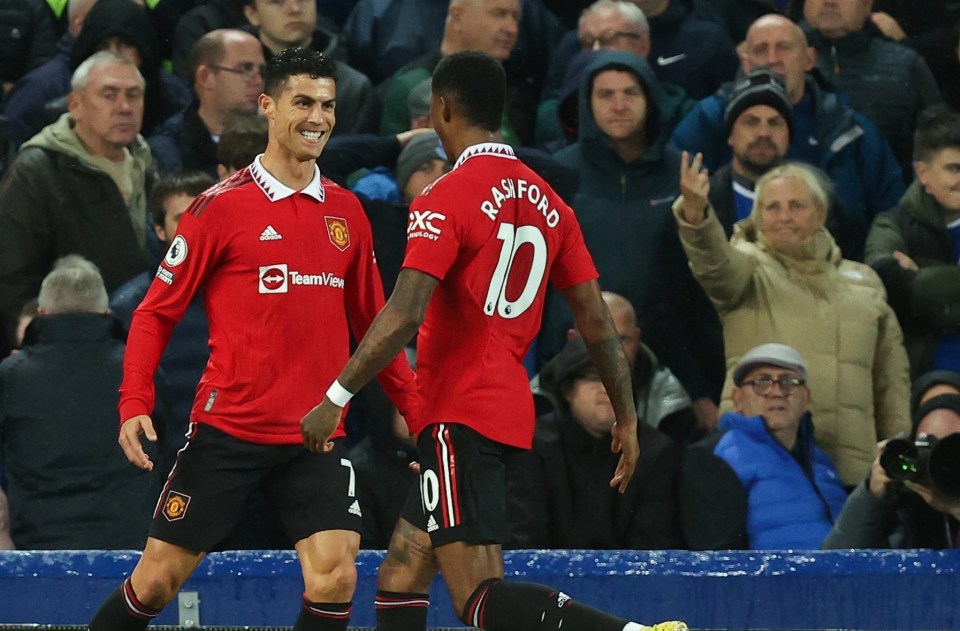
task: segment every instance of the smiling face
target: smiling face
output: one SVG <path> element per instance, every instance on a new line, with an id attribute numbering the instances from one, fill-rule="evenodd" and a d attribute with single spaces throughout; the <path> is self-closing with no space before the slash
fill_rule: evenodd
<path id="1" fill-rule="evenodd" d="M 960 149 L 948 147 L 933 154 L 929 160 L 919 160 L 914 164 L 917 177 L 927 192 L 948 211 L 954 216 L 960 213 Z"/>
<path id="2" fill-rule="evenodd" d="M 776 177 L 768 182 L 758 194 L 758 211 L 757 219 L 759 229 L 773 246 L 777 247 L 797 244 L 813 235 L 823 226 L 826 216 L 825 210 L 820 208 L 806 184 L 795 176 Z"/>
<path id="3" fill-rule="evenodd" d="M 335 125 L 336 86 L 333 79 L 327 77 L 315 78 L 303 74 L 289 76 L 276 99 L 263 93 L 260 98 L 260 107 L 268 122 L 269 146 L 301 162 L 313 160 L 319 157 Z"/>

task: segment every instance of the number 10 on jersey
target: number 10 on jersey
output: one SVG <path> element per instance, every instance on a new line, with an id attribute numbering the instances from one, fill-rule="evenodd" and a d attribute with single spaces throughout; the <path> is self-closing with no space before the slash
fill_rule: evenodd
<path id="1" fill-rule="evenodd" d="M 508 319 L 516 318 L 523 314 L 535 301 L 546 270 L 547 258 L 547 247 L 543 234 L 537 226 L 527 225 L 517 227 L 509 223 L 501 223 L 497 236 L 502 243 L 499 259 L 491 278 L 484 304 L 484 313 L 489 316 L 499 315 Z M 526 243 L 533 247 L 532 261 L 522 290 L 516 300 L 509 300 L 506 295 L 508 281 L 515 258 L 520 247 Z"/>

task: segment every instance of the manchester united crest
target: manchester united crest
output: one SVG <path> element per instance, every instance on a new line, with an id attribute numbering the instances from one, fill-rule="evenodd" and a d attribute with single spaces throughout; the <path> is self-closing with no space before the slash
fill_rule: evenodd
<path id="1" fill-rule="evenodd" d="M 350 245 L 350 237 L 347 222 L 344 218 L 325 216 L 325 220 L 328 232 L 328 236 L 332 244 L 341 251 L 345 251 Z"/>
<path id="2" fill-rule="evenodd" d="M 183 518 L 191 500 L 190 496 L 170 490 L 169 491 L 162 510 L 163 514 L 168 521 L 176 521 Z"/>

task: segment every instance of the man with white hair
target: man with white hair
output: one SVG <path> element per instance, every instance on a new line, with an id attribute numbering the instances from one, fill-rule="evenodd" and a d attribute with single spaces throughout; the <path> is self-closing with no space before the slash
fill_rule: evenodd
<path id="1" fill-rule="evenodd" d="M 137 470 L 116 447 L 116 410 L 125 344 L 121 326 L 108 312 L 108 294 L 96 265 L 80 256 L 71 254 L 59 260 L 40 285 L 38 315 L 27 328 L 22 350 L 0 364 L 0 459 L 5 462 L 10 510 L 10 534 L 17 549 L 130 549 L 142 545 L 161 480 L 155 473 Z"/>
<path id="2" fill-rule="evenodd" d="M 67 113 L 25 143 L 0 184 L 0 262 L 0 314 L 8 333 L 23 304 L 36 295 L 43 277 L 57 258 L 72 253 L 82 254 L 99 267 L 109 292 L 148 267 L 145 250 L 147 219 L 146 181 L 151 162 L 149 147 L 139 134 L 143 117 L 144 99 L 144 79 L 132 61 L 103 50 L 82 63 L 73 75 Z"/>

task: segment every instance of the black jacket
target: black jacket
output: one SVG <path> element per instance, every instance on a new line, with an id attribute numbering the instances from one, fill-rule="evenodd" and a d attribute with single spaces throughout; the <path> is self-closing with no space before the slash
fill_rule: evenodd
<path id="1" fill-rule="evenodd" d="M 141 470 L 129 463 L 117 443 L 119 420 L 117 411 L 124 347 L 122 328 L 111 315 L 79 313 L 37 317 L 27 329 L 22 351 L 0 363 L 0 451 L 6 469 L 11 517 L 11 534 L 18 549 L 140 549 L 144 542 L 161 481 L 156 473 Z M 165 428 L 158 423 L 161 436 Z"/>
<path id="2" fill-rule="evenodd" d="M 53 16 L 45 2 L 33 0 L 0 0 L 0 82 L 14 82 L 31 70 L 37 67 L 56 54 L 58 33 Z M 0 100 L 2 100 L 2 88 L 0 88 Z"/>
<path id="3" fill-rule="evenodd" d="M 148 140 L 158 171 L 169 172 L 188 170 L 198 170 L 204 172 L 218 180 L 217 167 L 218 163 L 216 143 L 198 114 L 199 103 L 195 100 L 187 108 L 168 119 L 157 128 Z"/>
<path id="4" fill-rule="evenodd" d="M 678 447 L 659 431 L 643 423 L 637 423 L 641 455 L 626 493 L 622 494 L 609 486 L 620 457 L 610 449 L 610 435 L 593 439 L 562 408 L 558 410 L 538 417 L 532 451 L 516 454 L 507 462 L 508 518 L 511 548 L 630 549 L 665 549 L 679 547 L 680 539 L 676 513 L 676 484 L 679 459 Z"/>
<path id="5" fill-rule="evenodd" d="M 912 136 L 919 113 L 924 109 L 941 101 L 939 89 L 931 72 L 923 58 L 910 48 L 883 38 L 869 22 L 860 31 L 838 40 L 829 40 L 816 30 L 806 27 L 809 42 L 817 51 L 817 67 L 849 100 L 850 106 L 873 122 L 885 137 L 898 160 L 904 174 L 908 177 L 912 172 Z"/>

